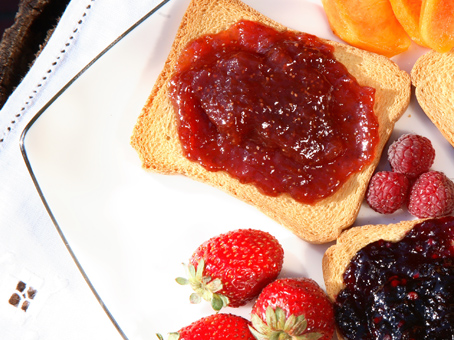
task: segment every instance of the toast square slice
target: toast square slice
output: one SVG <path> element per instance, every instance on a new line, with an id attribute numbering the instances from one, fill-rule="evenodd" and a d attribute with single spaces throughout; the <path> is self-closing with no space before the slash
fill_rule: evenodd
<path id="1" fill-rule="evenodd" d="M 351 228 L 343 232 L 337 240 L 335 245 L 328 248 L 323 257 L 322 264 L 323 275 L 327 294 L 330 299 L 334 302 L 340 291 L 345 287 L 343 279 L 344 272 L 357 252 L 371 243 L 381 240 L 392 242 L 397 242 L 403 239 L 406 234 L 416 225 L 425 220 L 420 219 L 416 220 L 404 221 L 394 224 L 365 225 Z M 344 339 L 338 331 L 337 333 L 338 340 Z"/>
<path id="2" fill-rule="evenodd" d="M 367 245 L 376 241 L 381 240 L 392 242 L 396 242 L 402 239 L 406 234 L 410 230 L 417 224 L 424 220 L 410 220 L 401 222 L 394 224 L 388 224 L 370 225 L 354 227 L 343 232 L 337 240 L 335 245 L 328 248 L 324 255 L 322 263 L 323 273 L 327 295 L 334 301 L 338 293 L 344 288 L 343 277 L 345 270 L 356 253 Z"/>
<path id="3" fill-rule="evenodd" d="M 353 224 L 359 211 L 369 180 L 377 165 L 383 149 L 393 129 L 395 123 L 409 105 L 411 84 L 409 75 L 388 58 L 361 50 L 344 44 L 323 40 L 335 47 L 335 57 L 344 64 L 361 85 L 369 86 L 377 89 L 374 110 L 378 118 L 380 141 L 373 162 L 360 172 L 355 174 L 333 195 L 313 205 L 301 204 L 286 195 L 272 197 L 261 194 L 253 185 L 241 183 L 224 172 L 211 172 L 204 169 L 201 165 L 191 162 L 183 156 L 178 136 L 174 109 L 168 97 L 168 83 L 180 53 L 190 41 L 204 34 L 218 33 L 242 19 L 254 21 L 282 30 L 288 29 L 238 0 L 192 0 L 182 20 L 167 60 L 138 119 L 131 138 L 131 143 L 138 153 L 145 169 L 164 174 L 180 174 L 216 187 L 252 205 L 306 241 L 317 244 L 329 242 L 336 239 L 343 230 Z"/>
<path id="4" fill-rule="evenodd" d="M 454 146 L 454 94 L 453 90 L 454 84 L 454 74 L 452 71 L 454 67 L 454 51 L 444 53 L 440 53 L 435 51 L 430 51 L 419 58 L 414 65 L 411 72 L 411 79 L 412 83 L 415 87 L 415 94 L 418 102 L 425 113 L 451 145 Z"/>

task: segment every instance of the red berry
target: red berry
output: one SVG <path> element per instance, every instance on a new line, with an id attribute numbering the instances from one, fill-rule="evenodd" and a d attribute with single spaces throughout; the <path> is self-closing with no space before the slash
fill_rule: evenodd
<path id="1" fill-rule="evenodd" d="M 398 210 L 406 202 L 408 194 L 409 182 L 408 178 L 403 174 L 395 172 L 383 171 L 375 173 L 371 180 L 366 195 L 366 200 L 372 209 L 382 214 L 390 214 Z"/>
<path id="2" fill-rule="evenodd" d="M 263 289 L 252 309 L 252 331 L 257 339 L 265 339 L 269 338 L 278 339 L 312 339 L 331 340 L 334 334 L 335 324 L 333 306 L 325 293 L 315 281 L 307 278 L 301 278 L 293 279 L 279 279 L 273 282 Z M 282 337 L 277 337 L 276 332 L 281 334 Z"/>
<path id="3" fill-rule="evenodd" d="M 189 279 L 177 278 L 177 282 L 181 284 L 190 284 L 194 291 L 191 297 L 191 302 L 198 303 L 202 298 L 211 302 L 213 308 L 218 311 L 224 306 L 239 307 L 256 297 L 266 285 L 276 279 L 282 268 L 283 262 L 284 250 L 275 237 L 266 232 L 252 229 L 239 229 L 214 237 L 200 245 L 190 259 L 189 268 Z"/>
<path id="4" fill-rule="evenodd" d="M 430 171 L 421 175 L 414 184 L 411 189 L 408 207 L 409 212 L 413 215 L 419 218 L 437 217 L 446 215 L 452 213 L 454 209 L 454 184 L 444 173 L 437 171 Z"/>
<path id="5" fill-rule="evenodd" d="M 421 174 L 429 170 L 434 161 L 435 155 L 435 151 L 429 139 L 420 135 L 410 134 L 404 134 L 391 144 L 388 150 L 388 159 L 393 171 L 406 174 L 410 178 L 415 178 Z"/>
<path id="6" fill-rule="evenodd" d="M 242 317 L 231 314 L 218 313 L 200 319 L 181 329 L 176 333 L 170 333 L 168 340 L 249 340 L 256 340 L 249 329 L 250 322 Z M 158 334 L 159 339 L 163 340 L 162 336 Z"/>

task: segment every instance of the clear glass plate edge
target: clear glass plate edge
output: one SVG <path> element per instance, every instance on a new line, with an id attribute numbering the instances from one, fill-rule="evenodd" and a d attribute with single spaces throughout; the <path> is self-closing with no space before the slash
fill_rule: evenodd
<path id="1" fill-rule="evenodd" d="M 97 300 L 123 339 L 128 340 L 128 338 L 101 298 L 82 266 L 54 216 L 50 207 L 46 200 L 35 175 L 30 162 L 25 145 L 25 139 L 29 131 L 40 116 L 83 74 L 97 61 L 113 47 L 143 22 L 155 13 L 171 0 L 163 0 L 156 6 L 147 13 L 110 44 L 81 70 L 39 110 L 26 126 L 22 132 L 19 141 L 19 147 L 29 173 L 32 179 L 36 189 L 48 214 L 71 257 Z"/>

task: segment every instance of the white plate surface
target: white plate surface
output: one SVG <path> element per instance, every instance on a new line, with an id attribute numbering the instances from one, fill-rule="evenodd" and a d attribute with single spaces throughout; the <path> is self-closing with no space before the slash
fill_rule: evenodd
<path id="1" fill-rule="evenodd" d="M 59 227 L 91 282 L 127 337 L 132 340 L 153 338 L 157 332 L 164 334 L 174 331 L 212 312 L 208 304 L 191 305 L 188 300 L 190 292 L 188 287 L 179 286 L 173 279 L 185 274 L 182 265 L 201 242 L 220 233 L 239 228 L 258 228 L 269 232 L 279 239 L 285 250 L 285 258 L 282 276 L 305 276 L 313 278 L 324 288 L 321 266 L 321 259 L 328 245 L 311 245 L 301 240 L 254 208 L 218 190 L 180 176 L 166 176 L 148 173 L 143 170 L 136 154 L 129 143 L 131 132 L 142 107 L 164 63 L 175 33 L 189 0 L 173 0 L 138 26 L 91 66 L 47 108 L 32 126 L 25 138 L 25 149 L 34 174 Z M 320 0 L 244 0 L 250 5 L 271 18 L 293 28 L 326 38 L 340 41 L 330 31 Z M 444 171 L 450 178 L 454 178 L 454 150 L 424 114 L 413 97 L 409 108 L 397 124 L 390 142 L 406 131 L 430 137 L 438 153 L 433 169 Z M 388 216 L 378 215 L 364 204 L 355 224 L 389 223 L 412 218 L 408 213 L 401 212 Z M 417 57 L 427 51 L 414 45 L 411 50 L 393 59 L 405 70 L 409 72 Z M 251 304 L 241 308 L 224 310 L 249 318 Z M 386 160 L 382 160 L 378 169 L 387 169 Z"/>

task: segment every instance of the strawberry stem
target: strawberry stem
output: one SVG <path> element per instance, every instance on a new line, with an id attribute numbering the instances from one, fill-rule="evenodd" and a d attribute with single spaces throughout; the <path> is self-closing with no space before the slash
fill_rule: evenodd
<path id="1" fill-rule="evenodd" d="M 322 337 L 323 335 L 317 332 L 305 333 L 307 326 L 307 321 L 304 315 L 297 316 L 291 315 L 287 318 L 284 310 L 277 306 L 275 310 L 269 305 L 265 313 L 265 317 L 266 321 L 262 320 L 258 315 L 254 314 L 251 315 L 252 326 L 249 327 L 252 333 L 257 340 L 316 340 Z"/>
<path id="2" fill-rule="evenodd" d="M 223 285 L 219 278 L 213 279 L 209 276 L 204 276 L 205 264 L 204 259 L 201 259 L 197 265 L 197 270 L 193 264 L 185 265 L 188 275 L 188 279 L 180 277 L 176 278 L 176 282 L 181 285 L 190 285 L 194 292 L 190 296 L 190 302 L 194 304 L 200 303 L 202 299 L 210 302 L 213 309 L 217 312 L 229 304 L 229 298 L 216 292 L 222 291 Z"/>

